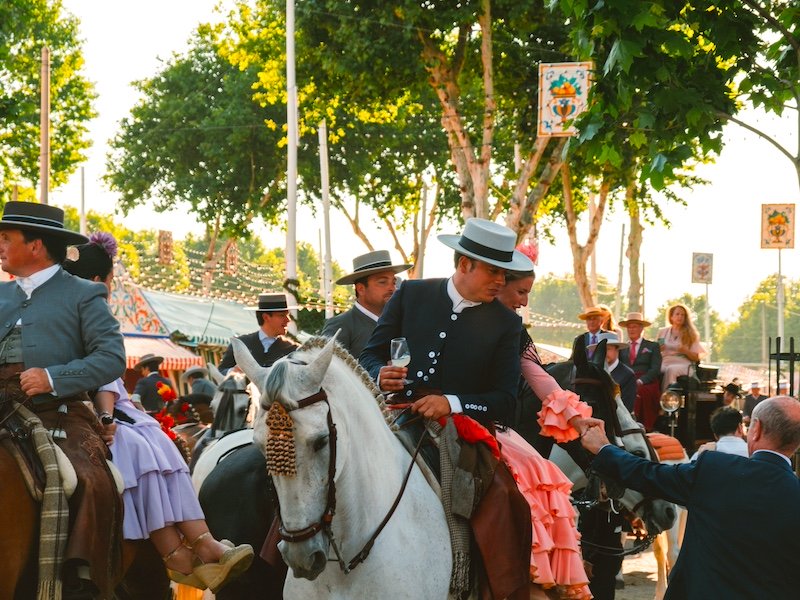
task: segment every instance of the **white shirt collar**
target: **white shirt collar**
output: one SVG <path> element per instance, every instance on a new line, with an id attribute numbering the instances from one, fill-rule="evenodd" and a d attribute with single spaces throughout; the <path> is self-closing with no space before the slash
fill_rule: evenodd
<path id="1" fill-rule="evenodd" d="M 358 310 L 376 322 L 379 320 L 380 316 L 373 313 L 363 306 L 357 301 L 353 304 Z"/>
<path id="2" fill-rule="evenodd" d="M 619 359 L 617 359 L 612 363 L 610 364 L 606 363 L 605 370 L 610 373 L 616 368 L 619 363 Z"/>
<path id="3" fill-rule="evenodd" d="M 764 452 L 771 453 L 782 458 L 786 461 L 791 465 L 791 461 L 786 455 L 767 449 L 760 449 L 753 452 L 753 457 L 756 453 L 760 452 Z"/>
<path id="4" fill-rule="evenodd" d="M 276 340 L 276 338 L 268 336 L 262 329 L 258 329 L 258 336 L 264 348 L 264 351 L 267 352 L 269 348 Z"/>
<path id="5" fill-rule="evenodd" d="M 477 306 L 483 303 L 480 302 L 471 301 L 464 298 L 457 290 L 452 277 L 448 279 L 447 286 L 447 292 L 453 304 L 453 312 L 459 314 L 466 308 Z"/>
<path id="6" fill-rule="evenodd" d="M 15 280 L 19 286 L 25 293 L 28 298 L 30 298 L 33 291 L 54 276 L 60 268 L 60 265 L 56 264 L 39 271 L 27 277 L 17 277 Z"/>

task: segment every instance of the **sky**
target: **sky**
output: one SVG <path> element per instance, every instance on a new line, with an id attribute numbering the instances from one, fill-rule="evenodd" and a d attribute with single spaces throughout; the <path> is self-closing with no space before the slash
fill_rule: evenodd
<path id="1" fill-rule="evenodd" d="M 664 315 L 655 313 L 664 302 L 688 292 L 695 296 L 705 294 L 705 285 L 691 283 L 691 264 L 693 252 L 713 253 L 713 282 L 708 287 L 710 305 L 725 319 L 735 319 L 740 305 L 764 278 L 778 270 L 778 251 L 760 249 L 761 204 L 800 203 L 800 191 L 792 163 L 764 140 L 732 124 L 725 129 L 726 147 L 714 164 L 701 166 L 697 173 L 711 184 L 682 192 L 690 206 L 664 205 L 671 227 L 657 226 L 646 229 L 641 251 L 645 274 L 645 315 L 654 322 L 664 322 Z M 84 164 L 85 180 L 84 198 L 86 210 L 114 213 L 116 197 L 102 182 L 109 141 L 138 98 L 130 83 L 154 75 L 175 52 L 181 53 L 197 24 L 220 19 L 213 9 L 219 0 L 140 0 L 136 2 L 63 0 L 63 7 L 78 18 L 84 43 L 85 75 L 96 84 L 98 117 L 89 124 L 93 145 Z M 598 273 L 614 284 L 617 280 L 623 224 L 628 230 L 626 214 L 609 213 L 601 229 L 596 256 Z M 179 212 L 159 214 L 145 205 L 120 220 L 131 229 L 169 228 L 178 240 L 189 232 L 200 233 L 204 227 Z M 348 223 L 334 212 L 331 216 L 333 259 L 348 270 L 354 257 L 368 250 L 352 233 Z M 572 273 L 572 257 L 565 229 L 557 233 L 556 245 L 541 243 L 537 275 Z M 787 149 L 798 149 L 797 129 L 787 117 L 782 120 L 749 111 L 743 120 L 772 132 Z M 451 271 L 451 251 L 432 238 L 425 259 L 425 276 L 447 276 Z M 50 203 L 61 206 L 81 206 L 80 169 L 66 185 L 50 192 Z M 320 236 L 318 221 L 307 208 L 298 210 L 298 241 L 308 241 L 318 248 Z M 800 280 L 800 248 L 780 252 L 783 276 Z M 255 230 L 268 248 L 285 246 L 285 233 L 259 228 Z M 380 248 L 381 232 L 378 226 L 366 228 L 374 244 Z M 438 233 L 458 233 L 460 226 L 451 222 Z M 401 257 L 393 248 L 389 248 L 398 263 Z M 627 264 L 622 289 L 627 290 Z"/>

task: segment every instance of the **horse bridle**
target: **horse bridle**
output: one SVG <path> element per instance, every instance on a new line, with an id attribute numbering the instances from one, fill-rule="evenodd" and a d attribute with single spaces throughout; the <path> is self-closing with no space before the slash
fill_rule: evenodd
<path id="1" fill-rule="evenodd" d="M 289 412 L 307 407 L 319 402 L 324 402 L 327 406 L 327 423 L 329 434 L 329 444 L 328 486 L 326 506 L 319 520 L 302 529 L 290 530 L 284 527 L 280 515 L 280 509 L 277 503 L 278 532 L 282 540 L 292 543 L 308 540 L 321 531 L 328 539 L 333 549 L 340 568 L 345 575 L 352 571 L 358 565 L 366 560 L 377 538 L 388 522 L 397 508 L 405 490 L 422 444 L 427 434 L 427 430 L 421 437 L 413 453 L 409 467 L 405 474 L 401 487 L 393 503 L 384 518 L 359 552 L 348 562 L 343 559 L 332 529 L 332 521 L 335 514 L 336 502 L 335 480 L 336 464 L 337 429 L 332 417 L 332 411 L 326 392 L 321 388 L 318 392 L 298 401 L 297 407 L 285 410 Z"/>

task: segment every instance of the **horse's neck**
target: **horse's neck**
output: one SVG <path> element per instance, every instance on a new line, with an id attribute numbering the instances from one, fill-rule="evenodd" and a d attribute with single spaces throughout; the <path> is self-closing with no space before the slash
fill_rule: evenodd
<path id="1" fill-rule="evenodd" d="M 337 445 L 337 452 L 343 452 L 342 468 L 336 478 L 337 510 L 334 526 L 338 529 L 337 534 L 344 543 L 349 535 L 355 543 L 363 543 L 363 533 L 370 535 L 394 501 L 400 489 L 405 472 L 409 465 L 411 458 L 377 412 L 351 405 L 344 409 L 348 412 L 347 426 Z"/>

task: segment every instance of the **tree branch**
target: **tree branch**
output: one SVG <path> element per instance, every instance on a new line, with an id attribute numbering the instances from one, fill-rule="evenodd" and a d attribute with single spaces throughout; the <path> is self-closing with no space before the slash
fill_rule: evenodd
<path id="1" fill-rule="evenodd" d="M 789 159 L 795 166 L 797 159 L 787 150 L 772 138 L 757 128 L 746 123 L 724 112 L 716 109 L 715 114 L 722 119 L 732 122 L 754 133 L 772 145 Z"/>

